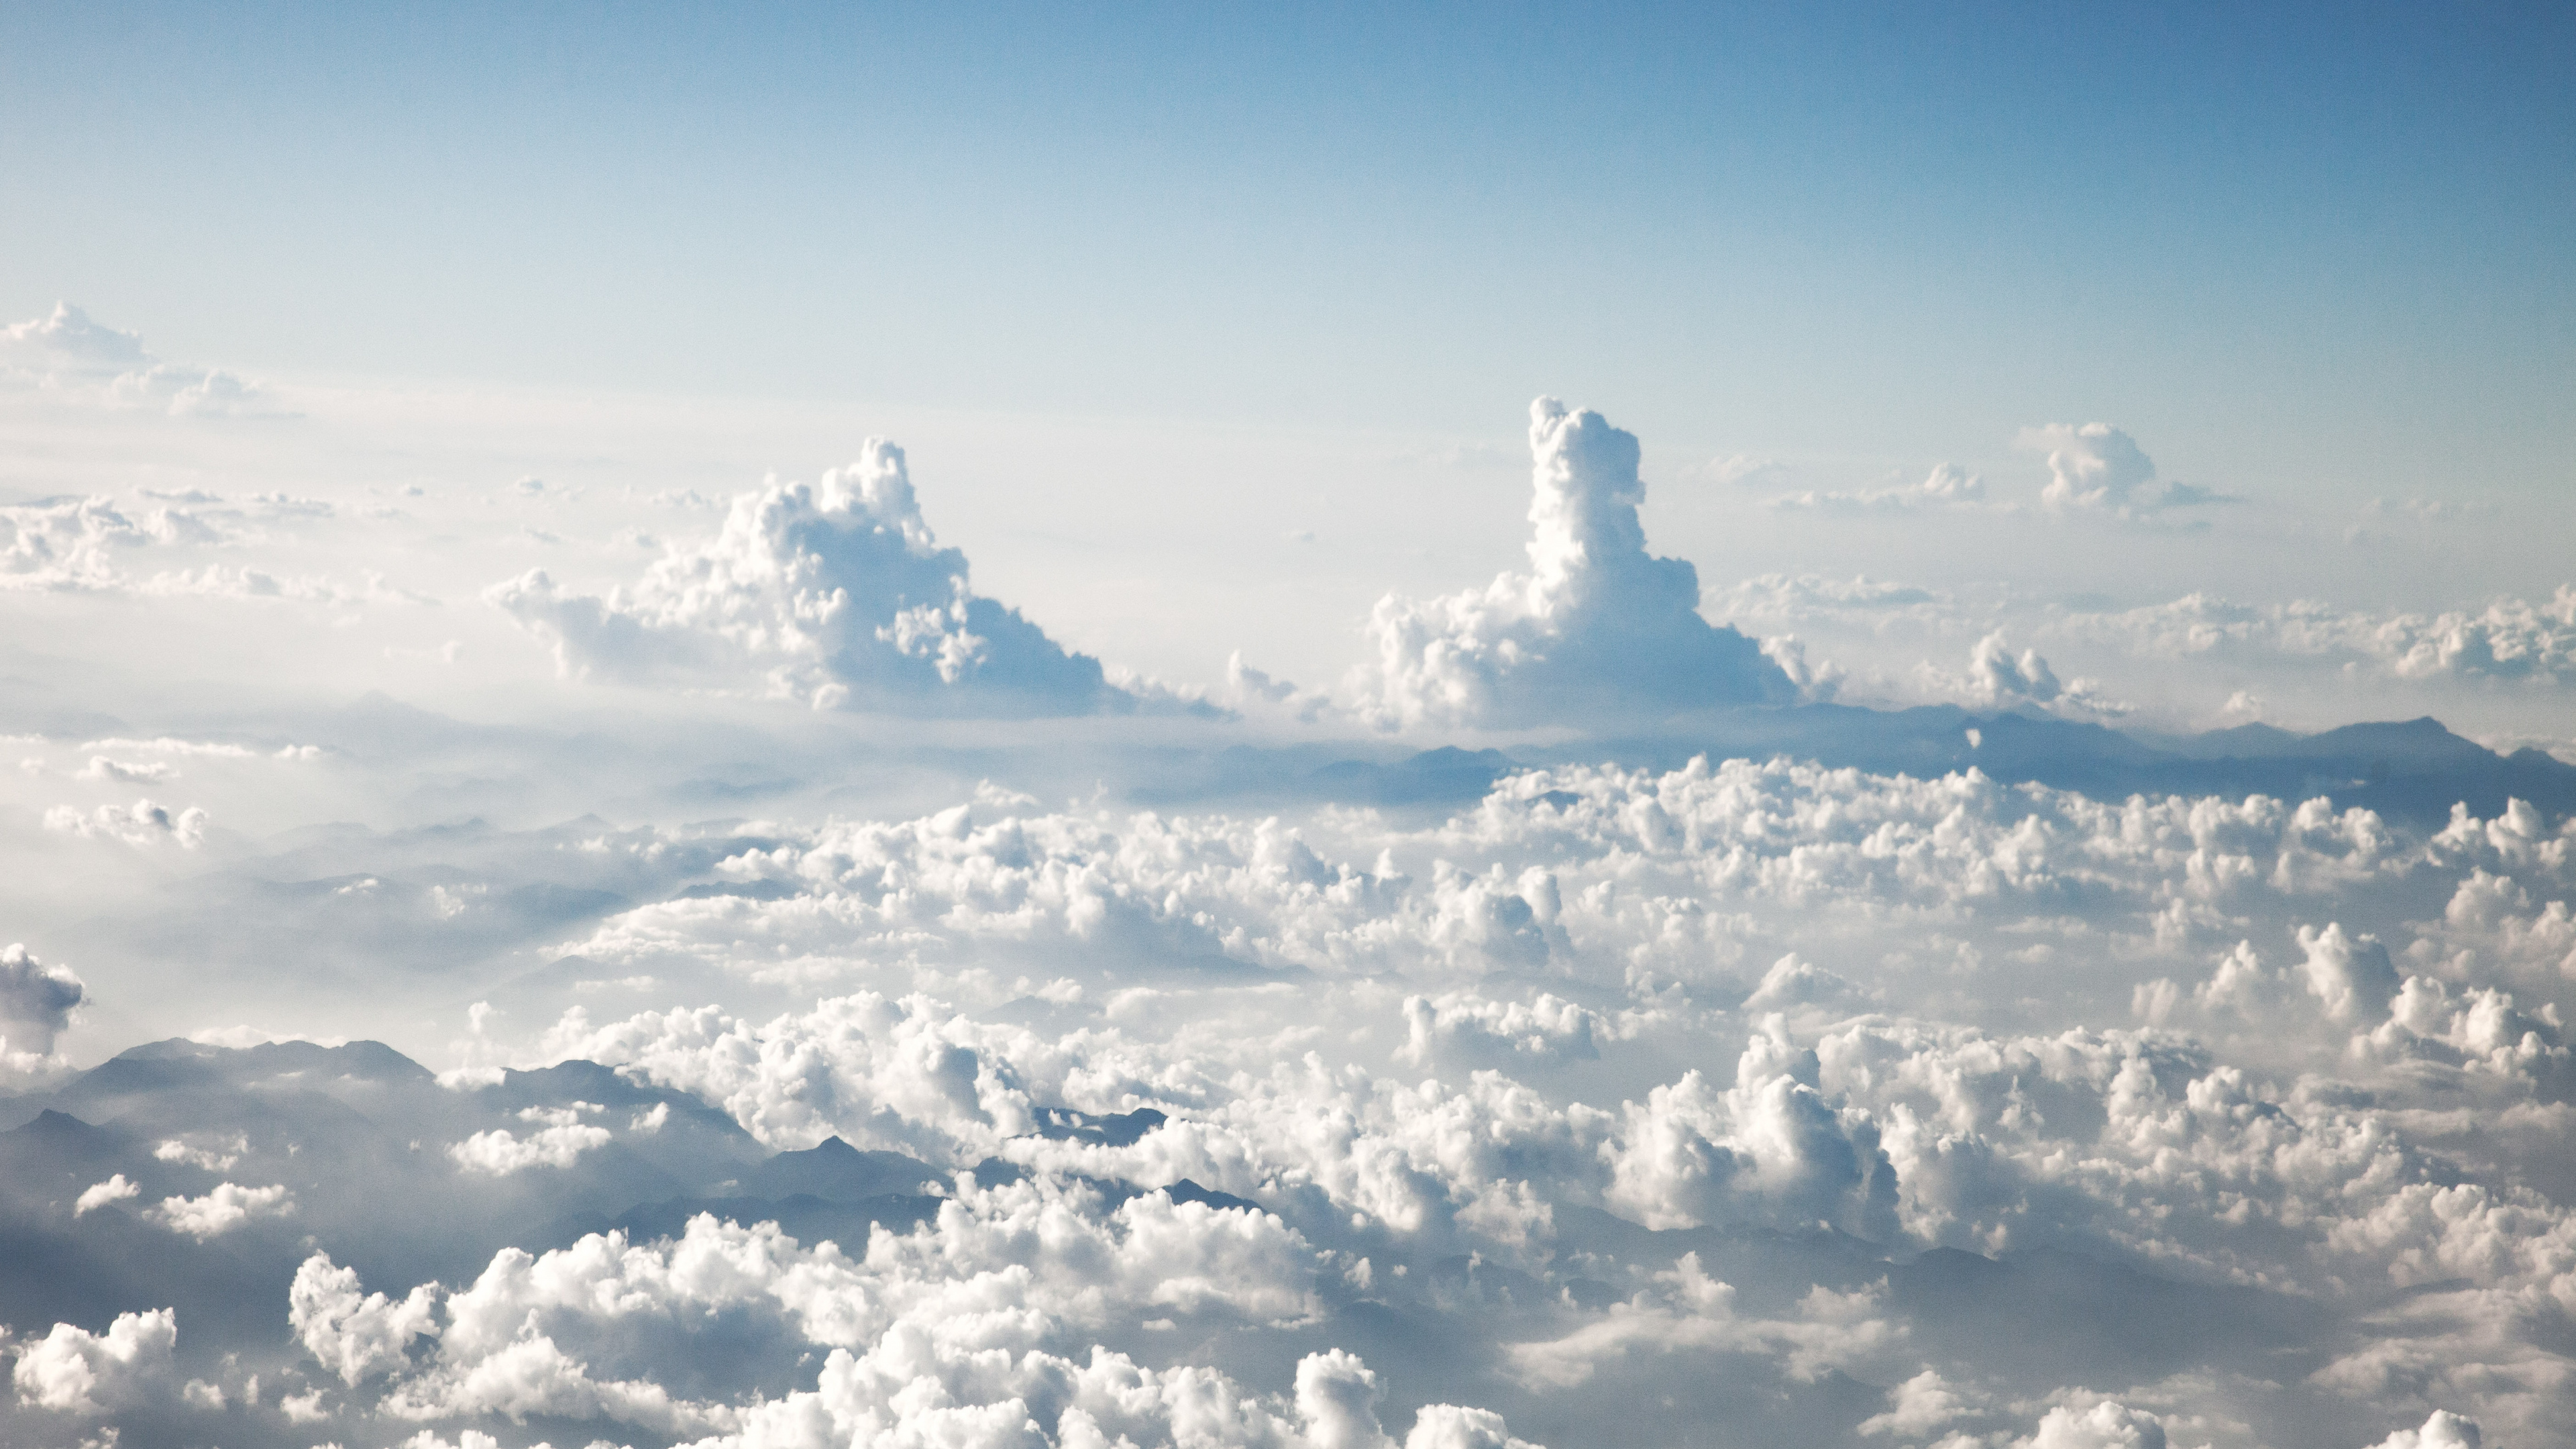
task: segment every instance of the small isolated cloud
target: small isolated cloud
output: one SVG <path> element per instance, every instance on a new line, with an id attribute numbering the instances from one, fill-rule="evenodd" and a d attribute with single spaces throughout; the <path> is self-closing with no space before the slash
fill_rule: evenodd
<path id="1" fill-rule="evenodd" d="M 212 1192 L 197 1198 L 169 1197 L 145 1213 L 147 1217 L 172 1231 L 203 1241 L 219 1236 L 249 1222 L 293 1215 L 297 1207 L 287 1186 L 246 1187 L 228 1181 L 219 1184 Z"/>
<path id="2" fill-rule="evenodd" d="M 193 807 L 174 813 L 146 798 L 129 807 L 103 806 L 87 812 L 66 804 L 49 809 L 44 818 L 46 829 L 87 838 L 109 839 L 140 847 L 170 842 L 184 849 L 194 849 L 202 843 L 209 817 L 205 809 Z"/>
<path id="3" fill-rule="evenodd" d="M 613 1136 L 607 1129 L 580 1121 L 583 1113 L 575 1108 L 530 1108 L 520 1114 L 523 1120 L 543 1125 L 523 1139 L 505 1128 L 479 1132 L 450 1146 L 449 1155 L 466 1172 L 488 1176 L 503 1176 L 538 1166 L 569 1168 L 582 1154 L 607 1144 Z M 585 1103 L 576 1105 L 597 1112 L 597 1106 Z"/>
<path id="4" fill-rule="evenodd" d="M 1774 509 L 1859 513 L 1908 513 L 1930 508 L 1964 507 L 1983 503 L 1986 493 L 1983 477 L 1948 463 L 1936 465 L 1920 484 L 1871 490 L 1845 491 L 1810 491 L 1781 495 L 1768 501 Z"/>
<path id="5" fill-rule="evenodd" d="M 59 302 L 50 315 L 0 328 L 0 389 L 30 391 L 49 398 L 124 409 L 146 409 L 181 416 L 265 412 L 267 400 L 261 389 L 224 370 L 194 367 L 162 361 L 144 349 L 139 334 L 99 325 L 81 307 Z"/>
<path id="6" fill-rule="evenodd" d="M 76 1010 L 90 999 L 80 978 L 65 967 L 45 965 L 22 944 L 12 944 L 0 953 L 0 1050 L 11 1054 L 28 1053 L 41 1057 L 51 1053 L 56 1037 L 68 1027 Z"/>
<path id="7" fill-rule="evenodd" d="M 2045 658 L 2030 648 L 2014 654 L 2002 630 L 1986 634 L 1972 649 L 1965 676 L 1949 679 L 1926 666 L 1925 677 L 1934 690 L 1978 707 L 2003 709 L 2026 704 L 2070 715 L 2099 718 L 2127 714 L 2131 706 L 2104 698 L 2096 681 L 2084 678 L 2061 682 Z"/>
<path id="8" fill-rule="evenodd" d="M 2016 440 L 2019 448 L 2045 452 L 2052 481 L 2042 490 L 2042 503 L 2055 512 L 2100 511 L 2124 518 L 2135 518 L 2176 508 L 2232 500 L 2211 490 L 2158 477 L 2155 465 L 2128 433 L 2107 424 L 2097 422 L 2080 425 L 2054 424 L 2025 428 Z"/>
<path id="9" fill-rule="evenodd" d="M 1446 724 L 1520 725 L 1598 720 L 1611 711 L 1630 717 L 1711 706 L 1793 699 L 1796 688 L 1753 640 L 1731 628 L 1710 625 L 1698 612 L 1699 582 L 1691 563 L 1648 554 L 1636 510 L 1644 497 L 1638 441 L 1591 410 L 1573 411 L 1551 397 L 1532 404 L 1530 442 L 1535 465 L 1528 572 L 1502 573 L 1487 587 L 1421 601 L 1390 594 L 1378 603 L 1369 627 L 1377 658 L 1360 683 L 1373 713 L 1388 727 Z"/>
<path id="10" fill-rule="evenodd" d="M 83 1190 L 76 1198 L 74 1216 L 78 1217 L 118 1201 L 128 1200 L 140 1196 L 141 1188 L 119 1173 Z"/>
<path id="11" fill-rule="evenodd" d="M 1862 1437 L 1893 1436 L 1905 1440 L 1928 1439 L 1933 1433 L 1973 1413 L 1973 1406 L 1937 1370 L 1928 1369 L 1890 1390 L 1891 1409 L 1863 1420 L 1855 1429 Z"/>
<path id="12" fill-rule="evenodd" d="M 1064 649 L 1016 610 L 972 591 L 964 552 L 939 546 L 919 509 L 900 447 L 870 438 L 856 464 L 826 473 L 818 484 L 777 484 L 737 496 L 718 536 L 669 553 L 634 584 L 601 596 L 566 590 L 540 569 L 491 587 L 484 596 L 553 648 L 560 670 L 636 682 L 672 682 L 800 700 L 819 708 L 864 708 L 923 714 L 1045 716 L 1133 710 L 1144 700 L 1110 682 L 1097 658 Z"/>

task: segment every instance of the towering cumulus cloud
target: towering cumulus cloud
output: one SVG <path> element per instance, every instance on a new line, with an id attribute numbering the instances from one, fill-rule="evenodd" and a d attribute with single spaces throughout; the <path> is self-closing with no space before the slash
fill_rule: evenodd
<path id="1" fill-rule="evenodd" d="M 854 707 L 912 713 L 1028 716 L 1124 711 L 1139 703 L 1136 696 L 1107 682 L 1098 659 L 1064 649 L 1016 610 L 972 592 L 964 552 L 939 546 L 918 507 L 901 448 L 872 437 L 855 464 L 826 473 L 818 484 L 776 484 L 737 496 L 717 537 L 667 554 L 636 585 L 601 596 L 571 592 L 538 569 L 488 590 L 485 596 L 553 646 L 563 670 L 639 682 L 668 681 L 800 699 L 820 708 Z"/>
<path id="2" fill-rule="evenodd" d="M 1579 722 L 1615 714 L 1629 721 L 1709 706 L 1784 701 L 1796 694 L 1790 679 L 1753 641 L 1732 628 L 1712 626 L 1700 616 L 1698 576 L 1689 561 L 1649 555 L 1636 511 L 1644 496 L 1638 440 L 1590 410 L 1572 411 L 1551 397 L 1532 404 L 1530 434 L 1534 463 L 1529 572 L 1505 572 L 1485 588 L 1421 601 L 1390 595 L 1380 601 L 1371 621 L 1376 677 L 1367 684 L 1375 712 L 1389 726 Z"/>

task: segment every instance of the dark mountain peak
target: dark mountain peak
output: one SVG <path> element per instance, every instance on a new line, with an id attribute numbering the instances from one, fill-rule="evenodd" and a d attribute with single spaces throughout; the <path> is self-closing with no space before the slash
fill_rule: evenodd
<path id="1" fill-rule="evenodd" d="M 782 1199 L 803 1195 L 843 1204 L 888 1195 L 918 1194 L 922 1182 L 943 1179 L 941 1170 L 901 1153 L 859 1150 L 836 1135 L 809 1149 L 777 1153 L 740 1178 L 739 1189 L 747 1197 Z"/>
<path id="2" fill-rule="evenodd" d="M 615 1069 L 587 1059 L 569 1059 L 549 1067 L 523 1071 L 514 1069 L 507 1071 L 498 1091 L 512 1099 L 573 1097 L 599 1101 L 604 1105 L 625 1105 L 647 1098 L 658 1098 L 658 1094 L 620 1075 Z"/>
<path id="3" fill-rule="evenodd" d="M 107 1128 L 92 1124 L 65 1112 L 49 1108 L 42 1111 L 32 1120 L 0 1135 L 10 1143 L 57 1148 L 91 1149 L 113 1147 L 118 1141 L 118 1134 Z"/>
<path id="4" fill-rule="evenodd" d="M 120 1062 L 190 1067 L 229 1073 L 246 1069 L 248 1074 L 267 1075 L 307 1072 L 393 1082 L 416 1083 L 434 1080 L 434 1073 L 384 1043 L 368 1040 L 329 1046 L 303 1040 L 272 1041 L 237 1048 L 172 1037 L 131 1048 L 100 1068 Z M 159 1080 L 149 1076 L 131 1075 L 117 1079 L 141 1083 Z"/>

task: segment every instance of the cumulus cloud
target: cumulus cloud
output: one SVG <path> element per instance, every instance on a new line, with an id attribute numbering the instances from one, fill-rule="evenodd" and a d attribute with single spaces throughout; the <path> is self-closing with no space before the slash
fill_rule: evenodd
<path id="1" fill-rule="evenodd" d="M 2321 930 L 2303 926 L 2298 930 L 2298 942 L 2305 954 L 2302 970 L 2308 990 L 2320 1000 L 2328 1016 L 2335 1021 L 2371 1024 L 2385 1017 L 2402 984 L 2383 944 L 2366 934 L 2356 940 L 2346 934 L 2339 923 L 2330 923 Z"/>
<path id="2" fill-rule="evenodd" d="M 2042 504 L 2054 512 L 2097 511 L 2124 518 L 2142 517 L 2171 509 L 2224 501 L 2223 495 L 2182 482 L 2158 479 L 2155 465 L 2128 433 L 2099 422 L 2079 425 L 2054 424 L 2024 428 L 2017 441 L 2021 448 L 2045 453 L 2052 480 L 2042 491 Z"/>
<path id="3" fill-rule="evenodd" d="M 1315 1355 L 1298 1368 L 1294 1406 L 1259 1396 L 1204 1368 L 1155 1371 L 1101 1348 L 1069 1358 L 1044 1347 L 1060 1327 L 1105 1324 L 1123 1309 L 1252 1315 L 1305 1314 L 1312 1269 L 1294 1234 L 1268 1215 L 1148 1195 L 1102 1217 L 1040 1183 L 965 1192 L 911 1234 L 879 1234 L 854 1258 L 829 1242 L 810 1248 L 768 1224 L 747 1228 L 699 1215 L 679 1238 L 643 1245 L 608 1233 L 541 1256 L 504 1249 L 469 1287 L 444 1295 L 418 1290 L 402 1303 L 360 1293 L 354 1274 L 314 1257 L 297 1274 L 297 1327 L 303 1343 L 350 1384 L 389 1374 L 388 1412 L 396 1416 L 533 1415 L 633 1424 L 667 1434 L 711 1433 L 706 1445 L 802 1444 L 817 1429 L 839 1443 L 865 1432 L 907 1437 L 1044 1428 L 1055 1443 L 1107 1443 L 1120 1433 L 1150 1442 L 1180 1429 L 1242 1443 L 1387 1443 L 1374 1417 L 1375 1377 L 1349 1354 Z M 726 1326 L 830 1349 L 816 1389 L 745 1407 L 679 1396 L 634 1374 L 665 1348 L 685 1348 Z M 407 1345 L 434 1336 L 435 1353 L 413 1360 Z"/>
<path id="4" fill-rule="evenodd" d="M 940 714 L 1060 715 L 1133 710 L 1141 696 L 1110 683 L 1096 658 L 1064 649 L 1018 611 L 971 591 L 964 552 L 938 545 L 918 506 L 901 448 L 870 438 L 856 463 L 826 473 L 818 484 L 776 484 L 735 497 L 719 535 L 669 552 L 636 583 L 599 596 L 565 589 L 541 569 L 491 587 L 485 597 L 551 646 L 564 672 L 635 681 L 669 680 L 804 701 L 820 708 L 848 707 Z"/>
<path id="5" fill-rule="evenodd" d="M 56 1037 L 69 1026 L 76 1011 L 90 999 L 81 978 L 63 965 L 47 966 L 19 942 L 0 951 L 0 1051 L 44 1057 L 52 1053 Z"/>
<path id="6" fill-rule="evenodd" d="M 203 843 L 209 819 L 207 810 L 191 806 L 175 813 L 146 798 L 129 807 L 100 806 L 86 812 L 75 806 L 65 805 L 48 808 L 43 821 L 46 829 L 85 838 L 112 840 L 135 846 L 171 844 L 183 849 L 194 849 Z"/>
<path id="7" fill-rule="evenodd" d="M 2166 1449 L 2167 1436 L 2158 1417 L 2112 1400 L 2101 1400 L 2080 1411 L 2065 1405 L 2050 1409 L 2030 1438 L 2018 1441 L 2016 1449 Z"/>
<path id="8" fill-rule="evenodd" d="M 76 1217 L 120 1201 L 132 1199 L 141 1195 L 141 1188 L 118 1173 L 83 1190 L 76 1199 L 74 1212 Z"/>
<path id="9" fill-rule="evenodd" d="M 2436 1410 L 2419 1429 L 2398 1429 L 2372 1449 L 2480 1449 L 2482 1441 L 2480 1427 L 2477 1422 L 2447 1411 Z"/>
<path id="10" fill-rule="evenodd" d="M 2561 585 L 2546 602 L 2502 596 L 2479 607 L 2430 614 L 2343 609 L 2313 599 L 2259 607 L 2196 591 L 2169 602 L 2118 612 L 2069 615 L 2060 625 L 2070 636 L 2176 659 L 2210 656 L 2253 661 L 2311 659 L 2373 664 L 2398 678 L 2417 680 L 2474 679 L 2563 683 L 2576 678 L 2576 585 Z"/>
<path id="11" fill-rule="evenodd" d="M 2014 655 L 2003 631 L 1991 631 L 1972 648 L 1965 675 L 1952 679 L 1927 666 L 1922 672 L 1937 693 L 1945 693 L 1982 707 L 2037 706 L 2080 717 L 2114 717 L 2130 712 L 2130 706 L 2104 698 L 2096 681 L 2080 678 L 2062 683 L 2046 660 L 2033 648 Z"/>
<path id="12" fill-rule="evenodd" d="M 210 1192 L 195 1198 L 171 1196 L 147 1211 L 145 1216 L 174 1232 L 205 1242 L 251 1222 L 286 1217 L 297 1211 L 290 1190 L 283 1185 L 248 1187 L 225 1181 Z"/>
<path id="13" fill-rule="evenodd" d="M 164 1386 L 170 1375 L 177 1328 L 174 1311 L 166 1308 L 148 1312 L 119 1314 L 104 1334 L 94 1334 L 67 1323 L 57 1323 L 45 1337 L 20 1344 L 12 1379 L 20 1403 L 60 1413 L 92 1415 L 136 1405 Z"/>
<path id="14" fill-rule="evenodd" d="M 1864 1419 L 1855 1427 L 1863 1437 L 1892 1436 L 1907 1440 L 1926 1439 L 1970 1413 L 1968 1401 L 1937 1370 L 1927 1369 L 1889 1390 L 1890 1409 Z"/>
<path id="15" fill-rule="evenodd" d="M 597 1113 L 595 1104 L 581 1103 L 570 1109 L 527 1108 L 520 1114 L 523 1120 L 543 1124 L 523 1138 L 508 1129 L 487 1129 L 449 1146 L 448 1153 L 466 1172 L 488 1176 L 504 1176 L 538 1166 L 562 1168 L 572 1165 L 582 1154 L 606 1145 L 614 1136 L 608 1129 L 582 1121 L 582 1107 Z"/>
<path id="16" fill-rule="evenodd" d="M 1375 659 L 1359 684 L 1371 710 L 1387 725 L 1478 724 L 1515 725 L 1651 716 L 1714 705 L 1794 699 L 1791 682 L 1750 638 L 1701 618 L 1698 576 L 1688 561 L 1648 555 L 1636 508 L 1644 499 L 1637 440 L 1589 410 L 1575 411 L 1544 397 L 1532 405 L 1530 439 L 1535 468 L 1528 572 L 1505 572 L 1484 588 L 1422 601 L 1390 595 L 1378 603 L 1369 626 Z"/>
<path id="17" fill-rule="evenodd" d="M 406 1353 L 413 1341 L 436 1330 L 437 1284 L 418 1285 L 402 1300 L 390 1300 L 382 1293 L 362 1294 L 356 1270 L 334 1265 L 326 1254 L 316 1253 L 299 1266 L 288 1294 L 290 1323 L 300 1343 L 320 1364 L 350 1386 L 409 1366 Z"/>
<path id="18" fill-rule="evenodd" d="M 81 307 L 59 302 L 48 316 L 0 327 L 0 387 L 26 390 L 48 399 L 119 408 L 147 409 L 182 416 L 268 411 L 263 390 L 226 371 L 164 362 L 144 349 L 139 335 L 98 324 Z"/>

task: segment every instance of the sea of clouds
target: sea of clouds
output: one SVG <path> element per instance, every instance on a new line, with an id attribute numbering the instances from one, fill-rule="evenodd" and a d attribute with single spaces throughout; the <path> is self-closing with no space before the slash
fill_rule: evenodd
<path id="1" fill-rule="evenodd" d="M 2575 770 L 2544 750 L 2576 677 L 2576 589 L 2412 611 L 2377 601 L 2089 603 L 1797 568 L 1720 581 L 1650 548 L 1639 440 L 1552 398 L 1530 409 L 1526 556 L 1482 585 L 1381 594 L 1347 622 L 1347 673 L 1301 686 L 1242 653 L 1198 680 L 1128 670 L 983 589 L 903 449 L 878 438 L 812 482 L 552 481 L 457 443 L 426 454 L 387 400 L 175 366 L 69 307 L 0 333 L 0 402 L 27 439 L 0 522 L 13 776 L 0 796 L 0 861 L 16 878 L 0 973 L 0 1442 L 72 1446 L 1393 1446 L 2527 1446 L 2576 1443 Z M 2244 501 L 2162 476 L 2134 438 L 2098 422 L 2030 430 L 2048 478 L 2024 499 L 1947 466 L 1918 485 L 1776 493 L 1770 510 L 2172 535 Z M 2472 742 L 2430 724 L 2342 737 L 2270 728 L 2242 686 L 2194 714 L 2155 703 L 2170 673 L 2226 663 L 2287 697 L 2306 672 L 2452 696 L 2515 721 Z M 2147 670 L 2075 674 L 2063 651 Z"/>

